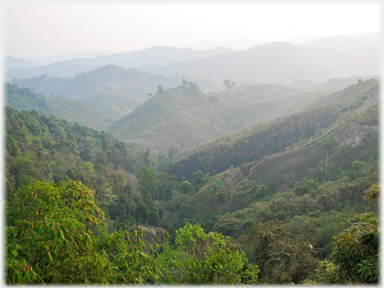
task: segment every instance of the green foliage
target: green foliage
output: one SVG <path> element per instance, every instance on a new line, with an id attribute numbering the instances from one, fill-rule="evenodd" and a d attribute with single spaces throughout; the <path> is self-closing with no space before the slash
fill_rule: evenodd
<path id="1" fill-rule="evenodd" d="M 157 197 L 156 196 L 156 189 L 159 184 L 159 182 L 157 178 L 157 176 L 154 170 L 149 168 L 145 165 L 143 165 L 136 174 L 136 176 L 138 179 L 139 189 L 143 196 L 146 197 L 147 193 L 153 198 Z"/>
<path id="2" fill-rule="evenodd" d="M 168 147 L 157 158 L 159 165 L 150 167 L 157 161 L 150 158 L 150 150 L 138 151 L 108 134 L 52 117 L 41 115 L 36 111 L 20 112 L 7 108 L 6 158 L 7 220 L 12 219 L 6 228 L 7 270 L 7 283 L 113 283 L 218 284 L 259 283 L 275 284 L 288 283 L 315 284 L 354 283 L 377 283 L 378 271 L 377 259 L 378 219 L 362 220 L 335 238 L 334 263 L 330 263 L 333 237 L 360 219 L 356 215 L 377 210 L 377 204 L 361 201 L 364 191 L 366 200 L 377 200 L 379 194 L 378 177 L 371 172 L 378 170 L 378 148 L 377 109 L 371 109 L 340 119 L 334 105 L 254 126 L 233 137 L 225 136 L 209 144 L 210 148 L 183 158 L 177 148 Z M 164 109 L 166 116 L 173 111 L 164 101 L 171 97 L 184 107 L 195 107 L 196 103 L 214 105 L 224 104 L 220 96 L 208 103 L 196 84 L 183 79 L 183 85 L 150 98 L 153 110 L 142 121 L 154 123 L 152 116 Z M 302 147 L 316 147 L 310 151 L 318 154 L 319 164 L 315 170 L 284 163 L 289 172 L 278 175 L 271 165 L 262 165 L 270 159 L 281 166 L 281 159 L 287 159 L 301 164 L 306 152 Z M 160 255 L 143 242 L 156 243 L 161 237 L 158 228 L 144 228 L 143 224 L 161 226 L 176 234 L 175 247 L 169 242 L 165 244 Z M 342 131 L 346 124 L 352 127 L 369 126 L 353 147 L 335 129 Z M 335 135 L 342 143 L 325 162 L 328 169 L 327 182 L 319 171 L 324 165 L 322 147 L 328 151 L 338 145 L 335 137 L 328 135 Z M 157 172 L 177 159 L 181 159 L 175 166 L 179 177 Z M 136 229 L 147 230 L 153 236 L 142 238 L 133 233 Z M 99 209 L 98 215 L 88 216 L 93 221 L 81 218 L 93 209 Z M 335 96 L 350 102 L 354 95 L 341 96 L 344 92 Z M 82 182 L 95 191 L 88 194 L 88 188 L 73 180 Z M 177 146 L 184 150 L 184 141 L 180 138 Z M 299 153 L 283 151 L 300 148 Z M 271 175 L 269 183 L 262 173 Z M 54 182 L 45 185 L 40 179 Z M 213 232 L 206 234 L 201 227 Z M 138 181 L 132 181 L 135 172 Z M 177 94 L 182 94 L 182 98 L 173 97 Z M 210 179 L 208 172 L 216 175 Z"/>
<path id="3" fill-rule="evenodd" d="M 369 202 L 374 201 L 378 201 L 379 199 L 379 187 L 378 183 L 373 183 L 368 189 L 364 191 L 365 197 L 364 195 L 364 200 L 368 201 Z"/>
<path id="4" fill-rule="evenodd" d="M 166 284 L 227 284 L 252 283 L 257 282 L 258 266 L 247 264 L 247 260 L 244 253 L 239 250 L 229 237 L 225 237 L 219 233 L 212 233 L 206 234 L 200 225 L 192 225 L 188 223 L 183 227 L 176 231 L 177 236 L 175 240 L 176 246 L 174 251 L 169 244 L 164 244 L 164 251 L 156 261 L 162 269 L 161 272 L 161 277 Z"/>
<path id="5" fill-rule="evenodd" d="M 302 283 L 317 266 L 317 261 L 314 254 L 313 246 L 305 235 L 292 235 L 285 230 L 282 222 L 276 221 L 266 222 L 266 223 L 254 226 L 250 228 L 248 233 L 241 237 L 239 240 L 242 246 L 245 251 L 250 262 L 257 265 L 260 269 L 258 283 L 272 284 L 295 283 Z"/>
<path id="6" fill-rule="evenodd" d="M 338 213 L 334 211 L 320 213 L 319 217 L 310 217 L 304 224 L 303 230 L 297 233 L 301 233 L 306 230 L 311 237 L 311 241 L 313 242 L 316 249 L 316 257 L 322 260 L 329 259 L 329 257 L 332 252 L 332 245 L 333 237 L 345 229 L 350 225 L 350 221 L 346 214 L 342 213 Z"/>
<path id="7" fill-rule="evenodd" d="M 329 150 L 333 149 L 339 145 L 339 144 L 334 136 L 330 136 L 325 140 L 327 141 L 323 144 L 323 148 L 327 150 Z"/>
<path id="8" fill-rule="evenodd" d="M 357 177 L 357 175 L 355 171 L 351 171 L 348 173 L 348 177 L 350 181 L 352 181 L 356 179 Z"/>
<path id="9" fill-rule="evenodd" d="M 318 261 L 318 265 L 310 275 L 303 282 L 304 285 L 321 285 L 340 284 L 344 284 L 346 283 L 340 282 L 338 282 L 336 278 L 335 271 L 336 266 L 331 262 L 329 260 L 325 260 L 323 261 Z"/>
<path id="10" fill-rule="evenodd" d="M 226 188 L 225 182 L 219 179 L 217 179 L 212 185 L 211 189 L 211 193 L 213 193 L 217 198 L 220 202 L 223 202 L 225 199 L 228 193 L 227 189 Z"/>
<path id="11" fill-rule="evenodd" d="M 373 283 L 377 284 L 379 280 L 379 254 L 378 250 L 379 242 L 379 226 L 378 217 L 371 215 L 364 215 L 359 223 L 354 223 L 350 228 L 344 231 L 335 237 L 334 248 L 331 256 L 337 266 L 336 270 L 338 279 L 349 282 L 356 283 Z"/>
<path id="12" fill-rule="evenodd" d="M 244 223 L 239 219 L 235 217 L 231 214 L 227 213 L 222 216 L 217 221 L 213 227 L 212 230 L 234 238 L 238 238 L 239 236 L 243 234 L 246 227 L 252 226 L 256 223 L 251 219 L 247 219 Z"/>
<path id="13" fill-rule="evenodd" d="M 182 181 L 184 182 L 180 183 L 180 192 L 184 194 L 188 194 L 190 191 L 191 187 L 191 183 L 187 181 Z"/>
<path id="14" fill-rule="evenodd" d="M 52 176 L 52 179 L 56 184 L 63 181 L 69 181 L 70 179 L 65 173 L 59 172 L 61 173 L 57 173 Z"/>
<path id="15" fill-rule="evenodd" d="M 355 120 L 353 121 L 362 125 L 377 125 L 379 121 L 378 110 L 379 109 L 378 105 L 374 105 L 370 107 L 356 115 L 353 120 Z"/>
<path id="16" fill-rule="evenodd" d="M 204 175 L 204 173 L 200 170 L 196 171 L 198 172 L 193 172 L 191 182 L 192 182 L 191 193 L 194 194 L 199 191 L 199 189 L 203 187 L 209 180 L 209 176 Z"/>
<path id="17" fill-rule="evenodd" d="M 150 255 L 145 253 L 146 246 L 140 238 L 131 236 L 127 233 L 116 233 L 107 235 L 103 221 L 104 214 L 94 201 L 94 192 L 78 182 L 62 182 L 55 184 L 39 181 L 16 191 L 7 203 L 6 252 L 6 283 L 11 284 L 71 284 L 88 283 L 111 284 L 115 283 L 136 284 L 147 283 L 148 279 L 156 280 L 156 268 Z"/>
<path id="18" fill-rule="evenodd" d="M 143 195 L 145 202 L 142 197 L 134 197 L 130 195 L 134 192 L 131 184 L 128 180 L 128 174 L 136 172 L 149 155 L 145 157 L 140 151 L 135 151 L 134 147 L 125 144 L 117 139 L 110 133 L 98 132 L 90 128 L 53 117 L 42 115 L 35 111 L 28 112 L 24 111 L 19 112 L 7 106 L 6 110 L 7 116 L 7 150 L 6 157 L 7 187 L 8 197 L 19 188 L 41 179 L 57 182 L 72 180 L 79 181 L 91 188 L 96 192 L 95 196 L 100 207 L 107 211 L 112 220 L 110 224 L 112 231 L 114 225 L 119 226 L 130 216 L 134 217 L 136 222 L 140 224 L 149 223 L 155 225 L 160 225 L 159 209 L 155 206 L 151 200 L 144 197 L 148 190 Z M 156 192 L 151 189 L 152 197 L 156 196 Z M 152 170 L 152 176 L 157 177 Z"/>
<path id="19" fill-rule="evenodd" d="M 301 196 L 305 194 L 307 194 L 314 195 L 316 192 L 316 190 L 319 185 L 317 179 L 311 179 L 307 177 L 306 177 L 301 181 L 296 182 L 296 185 L 294 190 L 296 195 Z"/>
<path id="20" fill-rule="evenodd" d="M 361 95 L 357 97 L 353 102 L 348 105 L 348 108 L 351 109 L 356 109 L 361 106 L 364 100 L 367 99 L 367 95 Z"/>
<path id="21" fill-rule="evenodd" d="M 151 149 L 147 148 L 144 154 L 143 159 L 143 164 L 147 166 L 147 167 L 151 167 L 151 163 L 150 150 Z"/>
<path id="22" fill-rule="evenodd" d="M 359 161 L 354 161 L 351 166 L 351 170 L 355 171 L 357 172 L 363 168 L 364 164 L 363 162 Z"/>

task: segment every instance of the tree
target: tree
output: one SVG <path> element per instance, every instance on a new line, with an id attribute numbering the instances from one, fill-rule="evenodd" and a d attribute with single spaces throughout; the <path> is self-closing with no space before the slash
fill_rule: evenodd
<path id="1" fill-rule="evenodd" d="M 284 283 L 302 283 L 306 278 L 317 266 L 317 261 L 314 256 L 315 252 L 312 245 L 306 237 L 302 236 L 295 236 L 286 231 L 281 221 L 271 221 L 265 223 L 253 226 L 248 233 L 241 237 L 239 241 L 242 245 L 251 263 L 255 264 L 260 268 L 259 277 L 259 283 L 281 284 Z"/>
<path id="2" fill-rule="evenodd" d="M 360 221 L 336 236 L 333 243 L 334 247 L 331 257 L 337 266 L 336 269 L 338 279 L 343 282 L 362 283 L 369 284 L 367 283 L 378 284 L 379 272 L 379 254 L 378 250 L 379 242 L 379 224 L 378 217 L 371 215 L 364 215 Z"/>
<path id="3" fill-rule="evenodd" d="M 94 201 L 94 193 L 81 183 L 71 181 L 55 184 L 38 181 L 15 192 L 6 204 L 7 224 L 5 236 L 6 240 L 6 284 L 69 284 L 92 283 L 107 284 L 111 283 L 140 284 L 157 281 L 157 269 L 154 265 L 153 257 L 145 253 L 146 250 L 152 251 L 152 247 L 146 246 L 137 233 L 131 236 L 127 231 L 108 234 L 103 220 L 104 214 Z"/>
<path id="4" fill-rule="evenodd" d="M 333 250 L 330 258 L 336 263 L 336 274 L 339 282 L 346 282 L 370 284 L 377 284 L 379 281 L 379 253 L 378 248 L 379 244 L 380 230 L 379 218 L 373 214 L 362 214 L 359 222 L 355 223 L 349 228 L 338 234 L 335 238 Z M 364 199 L 368 201 L 378 201 L 379 189 L 378 183 L 373 183 L 370 188 L 364 191 L 365 197 Z"/>
<path id="5" fill-rule="evenodd" d="M 178 155 L 179 151 L 177 148 L 173 147 L 168 151 L 168 158 L 169 160 Z"/>
<path id="6" fill-rule="evenodd" d="M 223 202 L 225 199 L 228 193 L 225 182 L 219 179 L 217 179 L 212 185 L 211 189 L 211 193 L 212 193 L 217 197 L 219 201 Z"/>
<path id="7" fill-rule="evenodd" d="M 159 94 L 159 95 L 163 94 L 164 90 L 162 86 L 160 85 L 158 85 L 158 89 L 157 94 Z"/>
<path id="8" fill-rule="evenodd" d="M 236 84 L 236 82 L 229 80 L 231 79 L 226 79 L 223 81 L 223 85 L 226 86 L 227 90 L 234 87 Z"/>
<path id="9" fill-rule="evenodd" d="M 180 185 L 180 192 L 184 194 L 188 194 L 190 190 L 191 186 L 191 183 L 187 181 L 183 181 Z"/>
<path id="10" fill-rule="evenodd" d="M 182 80 L 182 85 L 185 86 L 189 85 L 188 84 L 188 83 L 185 78 L 184 76 Z"/>
<path id="11" fill-rule="evenodd" d="M 326 160 L 325 172 L 325 176 L 323 177 L 326 177 L 327 171 L 328 158 L 328 154 L 329 150 L 331 150 L 338 146 L 339 144 L 334 136 L 329 136 L 326 141 L 323 145 L 323 148 L 326 149 L 327 153 Z"/>
<path id="12" fill-rule="evenodd" d="M 150 152 L 149 148 L 147 148 L 144 154 L 143 159 L 143 164 L 150 168 L 151 166 L 151 161 Z"/>
<path id="13" fill-rule="evenodd" d="M 154 170 L 149 168 L 145 165 L 144 165 L 140 168 L 139 172 L 136 173 L 136 177 L 140 180 L 138 181 L 139 187 L 139 189 L 143 196 L 144 198 L 147 193 L 149 193 L 152 198 L 156 198 L 156 189 L 160 183 Z"/>
<path id="14" fill-rule="evenodd" d="M 200 170 L 197 171 L 192 173 L 192 177 L 191 184 L 192 184 L 191 189 L 191 193 L 194 194 L 209 181 L 209 177 L 204 175 L 204 173 Z"/>
<path id="15" fill-rule="evenodd" d="M 244 253 L 239 250 L 229 237 L 226 237 L 219 233 L 212 233 L 206 234 L 199 224 L 193 225 L 187 223 L 183 227 L 176 231 L 176 250 L 172 249 L 169 243 L 164 244 L 164 251 L 157 260 L 157 262 L 161 268 L 161 277 L 164 283 L 169 284 L 226 284 L 255 283 L 257 280 L 258 266 L 247 264 L 247 260 Z"/>

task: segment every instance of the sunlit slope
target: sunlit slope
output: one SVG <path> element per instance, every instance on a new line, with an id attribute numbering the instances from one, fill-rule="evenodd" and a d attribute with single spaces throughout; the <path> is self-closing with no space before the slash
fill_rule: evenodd
<path id="1" fill-rule="evenodd" d="M 209 97 L 194 87 L 180 86 L 172 89 L 166 90 L 161 94 L 156 94 L 149 100 L 132 112 L 111 124 L 106 130 L 113 132 L 119 139 L 127 142 L 132 141 L 149 148 L 155 152 L 165 152 L 173 147 L 183 150 L 190 148 L 226 133 L 233 132 L 233 130 L 225 121 L 223 113 L 231 108 L 231 105 L 217 98 Z"/>
<path id="2" fill-rule="evenodd" d="M 379 90 L 377 81 L 376 80 L 361 82 L 346 88 L 344 91 L 324 97 L 325 101 L 317 101 L 312 105 L 313 109 L 295 114 L 283 119 L 277 119 L 265 124 L 259 124 L 249 127 L 238 133 L 241 137 L 234 135 L 233 141 L 228 142 L 213 144 L 179 160 L 166 171 L 170 174 L 174 174 L 183 179 L 190 179 L 193 172 L 200 170 L 211 175 L 215 175 L 224 171 L 230 167 L 241 167 L 246 171 L 256 164 L 256 162 L 278 153 L 291 150 L 296 147 L 306 144 L 310 139 L 314 139 L 321 136 L 327 129 L 332 129 L 343 121 L 343 119 L 363 110 L 371 106 L 377 106 Z M 283 159 L 275 163 L 283 164 Z M 331 102 L 332 97 L 337 97 Z"/>
<path id="3" fill-rule="evenodd" d="M 205 150 L 198 152 L 178 161 L 167 170 L 168 174 L 175 175 L 186 179 L 190 179 L 192 173 L 198 170 L 214 175 L 224 171 L 230 167 L 238 167 L 247 162 L 252 162 L 261 159 L 266 156 L 281 152 L 291 147 L 300 140 L 307 139 L 315 134 L 317 129 L 327 128 L 338 117 L 337 113 L 337 109 L 330 107 L 324 107 L 299 115 L 293 115 L 283 120 L 278 121 L 258 131 L 233 142 L 219 145 L 215 145 Z"/>
<path id="4" fill-rule="evenodd" d="M 307 176 L 314 176 L 320 178 L 325 175 L 324 170 L 327 152 L 324 145 L 329 137 L 334 137 L 340 145 L 329 151 L 328 175 L 338 173 L 337 169 L 348 170 L 353 161 L 368 161 L 368 150 L 378 148 L 378 107 L 372 106 L 363 112 L 363 117 L 349 120 L 338 126 L 327 133 L 317 140 L 296 150 L 271 156 L 264 160 L 258 163 L 250 169 L 249 179 L 265 185 L 272 185 L 270 184 L 283 185 L 293 181 L 298 181 Z M 366 120 L 371 113 L 371 120 Z"/>
<path id="5" fill-rule="evenodd" d="M 347 106 L 356 101 L 359 96 L 368 96 L 363 102 L 363 107 L 359 109 L 365 108 L 377 102 L 377 99 L 375 99 L 379 90 L 379 81 L 376 79 L 370 79 L 368 80 L 362 81 L 351 85 L 340 91 L 320 97 L 315 100 L 297 111 L 308 111 L 315 108 L 323 105 L 332 104 L 337 104 L 342 108 L 343 106 Z"/>

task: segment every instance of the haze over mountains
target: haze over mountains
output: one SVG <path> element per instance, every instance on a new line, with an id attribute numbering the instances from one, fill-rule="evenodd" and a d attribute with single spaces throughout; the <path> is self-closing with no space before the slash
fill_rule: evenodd
<path id="1" fill-rule="evenodd" d="M 190 61 L 197 58 L 207 58 L 216 55 L 226 53 L 232 53 L 233 51 L 227 48 L 218 48 L 211 50 L 200 51 L 189 49 L 180 49 L 168 46 L 158 46 L 142 50 L 124 53 L 120 53 L 108 55 L 103 55 L 91 58 L 77 58 L 65 61 L 61 61 L 44 66 L 33 68 L 25 68 L 11 69 L 7 71 L 7 79 L 11 80 L 15 78 L 21 79 L 37 77 L 43 74 L 46 74 L 50 76 L 74 76 L 78 73 L 87 72 L 98 68 L 98 67 L 110 64 L 114 64 L 126 68 L 141 68 L 147 65 L 169 65 L 172 63 L 179 61 Z"/>
<path id="2" fill-rule="evenodd" d="M 46 98 L 50 105 L 58 106 L 63 100 L 80 101 L 90 114 L 79 122 L 95 128 L 104 129 L 112 132 L 123 141 L 136 143 L 149 148 L 155 153 L 166 152 L 173 147 L 183 151 L 225 134 L 232 133 L 258 121 L 286 115 L 322 96 L 342 89 L 356 82 L 359 77 L 371 78 L 379 73 L 378 56 L 378 33 L 366 33 L 361 35 L 328 37 L 305 43 L 307 47 L 279 42 L 260 45 L 241 51 L 223 48 L 201 51 L 160 46 L 138 51 L 62 61 L 45 66 L 30 68 L 9 69 L 6 74 L 19 88 L 25 87 L 32 88 L 35 92 L 55 99 Z M 224 78 L 237 83 L 231 88 L 226 90 L 223 84 Z M 33 66 L 32 62 L 19 60 L 18 65 Z M 59 109 L 53 108 L 50 114 L 60 117 Z M 101 51 L 89 51 L 82 56 L 93 54 Z M 15 107 L 28 107 L 19 103 Z M 100 121 L 96 119 L 99 112 L 101 116 Z M 25 75 L 36 75 L 25 79 Z M 31 103 L 30 109 L 37 106 Z M 15 59 L 8 57 L 8 61 Z M 159 91 L 159 84 L 163 92 Z"/>
<path id="3" fill-rule="evenodd" d="M 53 63 L 45 66 L 20 68 L 7 69 L 5 78 L 9 81 L 15 78 L 22 79 L 36 77 L 46 74 L 50 76 L 73 76 L 77 73 L 86 72 L 108 64 L 114 64 L 124 68 L 135 67 L 147 72 L 161 74 L 185 76 L 195 80 L 208 79 L 215 81 L 220 85 L 225 78 L 230 78 L 238 82 L 248 80 L 278 84 L 284 84 L 291 83 L 293 79 L 300 80 L 308 80 L 322 82 L 334 77 L 346 77 L 354 75 L 370 75 L 377 74 L 379 70 L 378 60 L 379 52 L 379 33 L 366 33 L 358 35 L 329 37 L 306 43 L 304 47 L 286 43 L 270 43 L 253 47 L 242 51 L 236 51 L 226 48 L 218 48 L 201 51 L 160 46 L 138 51 L 105 55 L 88 58 L 79 58 Z"/>
<path id="4" fill-rule="evenodd" d="M 209 59 L 196 59 L 187 63 L 175 63 L 167 67 L 153 66 L 144 67 L 143 71 L 160 74 L 170 75 L 174 74 L 183 75 L 189 77 L 204 79 L 211 79 L 217 82 L 227 78 L 239 81 L 253 80 L 262 83 L 269 83 L 286 85 L 291 83 L 295 80 L 302 81 L 324 82 L 330 78 L 339 77 L 346 77 L 354 75 L 376 75 L 379 71 L 379 66 L 378 62 L 379 50 L 377 46 L 367 46 L 360 49 L 345 52 L 328 49 L 324 49 L 305 47 L 300 47 L 292 44 L 284 43 L 272 43 L 254 47 L 247 50 L 230 54 L 225 54 L 216 56 Z"/>

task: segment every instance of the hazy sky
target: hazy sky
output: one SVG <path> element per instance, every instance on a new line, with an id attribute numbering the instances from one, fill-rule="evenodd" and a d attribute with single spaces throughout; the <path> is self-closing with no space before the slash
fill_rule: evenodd
<path id="1" fill-rule="evenodd" d="M 221 40 L 242 38 L 269 41 L 275 41 L 298 36 L 320 35 L 329 36 L 344 34 L 349 35 L 367 32 L 379 32 L 381 25 L 380 21 L 381 11 L 380 1 L 257 1 L 184 1 L 180 4 L 175 1 L 97 1 L 14 1 L 2 1 L 4 54 L 27 59 L 87 50 L 107 50 L 113 52 L 122 52 L 143 49 L 154 46 L 161 45 L 184 47 L 192 43 L 205 40 Z"/>

